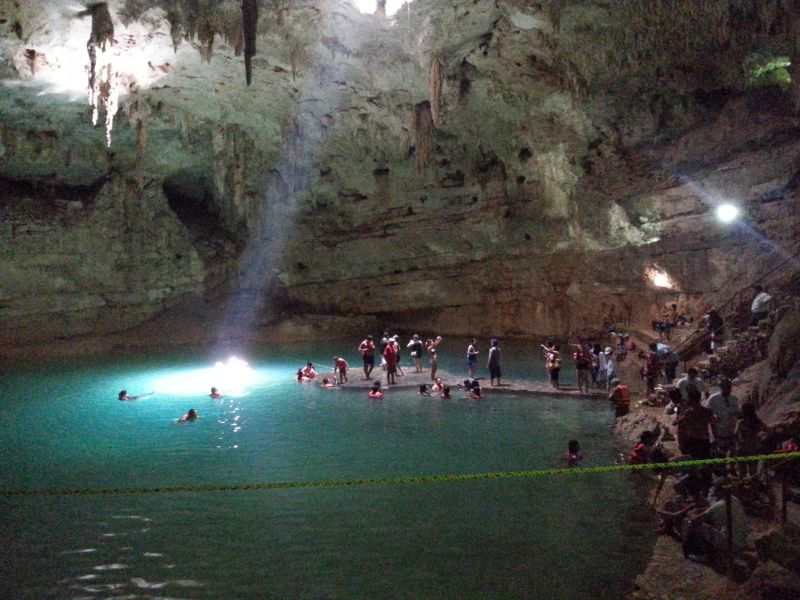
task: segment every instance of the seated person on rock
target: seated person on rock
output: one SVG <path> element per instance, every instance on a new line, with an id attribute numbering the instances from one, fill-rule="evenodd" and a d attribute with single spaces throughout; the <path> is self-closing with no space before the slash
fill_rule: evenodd
<path id="1" fill-rule="evenodd" d="M 728 548 L 727 512 L 725 499 L 726 489 L 730 484 L 727 480 L 720 478 L 714 482 L 709 493 L 709 505 L 707 509 L 690 511 L 684 525 L 683 546 L 684 556 L 693 560 L 705 561 L 717 554 L 727 552 Z M 742 504 L 736 496 L 730 495 L 732 518 L 732 547 L 734 553 L 743 550 L 747 543 L 748 525 Z"/>

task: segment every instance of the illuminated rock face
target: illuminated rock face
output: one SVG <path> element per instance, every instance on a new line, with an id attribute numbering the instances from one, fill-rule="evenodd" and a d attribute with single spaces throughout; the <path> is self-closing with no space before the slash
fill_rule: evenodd
<path id="1" fill-rule="evenodd" d="M 246 86 L 240 1 L 220 1 L 211 12 L 191 12 L 192 3 L 127 0 L 107 2 L 114 28 L 113 59 L 106 62 L 120 105 L 101 104 L 95 128 L 88 99 L 90 21 L 68 2 L 0 0 L 0 178 L 4 193 L 0 202 L 0 340 L 14 343 L 127 329 L 191 299 L 204 298 L 214 307 L 201 320 L 221 318 L 234 296 L 265 295 L 264 319 L 277 322 L 296 313 L 336 315 L 356 323 L 369 316 L 407 327 L 468 334 L 564 335 L 612 321 L 643 329 L 676 294 L 660 283 L 670 281 L 688 310 L 725 297 L 777 259 L 751 234 L 717 224 L 713 211 L 719 201 L 735 201 L 777 247 L 790 253 L 797 244 L 796 157 L 800 148 L 793 87 L 753 87 L 744 70 L 756 48 L 782 53 L 796 15 L 766 12 L 746 23 L 713 21 L 689 31 L 680 13 L 670 17 L 676 50 L 659 37 L 633 36 L 645 16 L 601 2 L 559 2 L 535 9 L 522 2 L 418 2 L 390 19 L 361 13 L 343 0 L 260 1 L 251 86 Z M 415 132 L 415 111 L 433 101 L 424 115 L 433 132 Z M 646 19 L 667 19 L 655 9 Z"/>

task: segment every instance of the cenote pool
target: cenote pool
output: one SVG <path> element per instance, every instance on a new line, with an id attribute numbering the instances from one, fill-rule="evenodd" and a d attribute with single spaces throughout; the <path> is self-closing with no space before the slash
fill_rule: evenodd
<path id="1" fill-rule="evenodd" d="M 133 496 L 0 499 L 2 585 L 4 598 L 621 598 L 648 556 L 652 529 L 633 480 L 617 474 L 587 478 L 487 481 L 402 486 Z M 481 401 L 423 399 L 411 391 L 391 391 L 383 402 L 370 402 L 363 391 L 327 390 L 293 383 L 293 373 L 307 358 L 328 366 L 334 346 L 297 346 L 245 355 L 253 370 L 239 391 L 208 369 L 214 361 L 202 352 L 139 357 L 121 356 L 14 366 L 0 381 L 1 488 L 144 486 L 381 477 L 413 474 L 464 473 L 559 466 L 568 438 L 580 439 L 589 465 L 611 464 L 616 456 L 611 437 L 612 409 L 602 401 L 496 395 Z M 521 349 L 504 365 L 509 375 L 544 374 Z M 442 366 L 461 373 L 460 346 L 444 346 Z M 125 387 L 131 394 L 157 392 L 136 402 L 117 402 L 116 393 Z M 196 423 L 177 425 L 174 420 L 193 406 L 202 416 Z M 214 383 L 229 395 L 216 402 L 205 395 Z M 355 351 L 346 356 L 357 364 Z"/>

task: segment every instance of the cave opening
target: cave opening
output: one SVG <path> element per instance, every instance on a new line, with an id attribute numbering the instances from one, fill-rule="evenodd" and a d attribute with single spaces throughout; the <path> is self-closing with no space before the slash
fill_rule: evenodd
<path id="1" fill-rule="evenodd" d="M 173 174 L 164 179 L 163 191 L 170 208 L 184 225 L 191 231 L 212 231 L 222 229 L 220 210 L 216 204 L 214 198 L 212 183 L 204 173 L 193 169 L 186 169 Z"/>

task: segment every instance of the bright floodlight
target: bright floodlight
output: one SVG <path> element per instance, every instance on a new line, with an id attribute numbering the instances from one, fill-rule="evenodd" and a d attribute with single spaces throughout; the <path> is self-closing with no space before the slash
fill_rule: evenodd
<path id="1" fill-rule="evenodd" d="M 173 372 L 157 380 L 154 385 L 154 389 L 160 393 L 179 396 L 194 395 L 207 395 L 212 387 L 217 387 L 220 393 L 226 396 L 240 396 L 245 395 L 250 387 L 259 382 L 260 378 L 259 373 L 250 367 L 247 362 L 236 357 L 230 357 L 226 362 L 217 362 L 212 368 L 182 370 L 177 372 Z"/>
<path id="2" fill-rule="evenodd" d="M 650 266 L 645 271 L 645 276 L 652 286 L 659 288 L 672 289 L 676 287 L 675 284 L 667 272 L 656 266 Z"/>
<path id="3" fill-rule="evenodd" d="M 726 203 L 719 205 L 716 209 L 716 216 L 719 221 L 726 224 L 732 223 L 734 221 L 739 217 L 740 209 L 735 205 Z"/>

